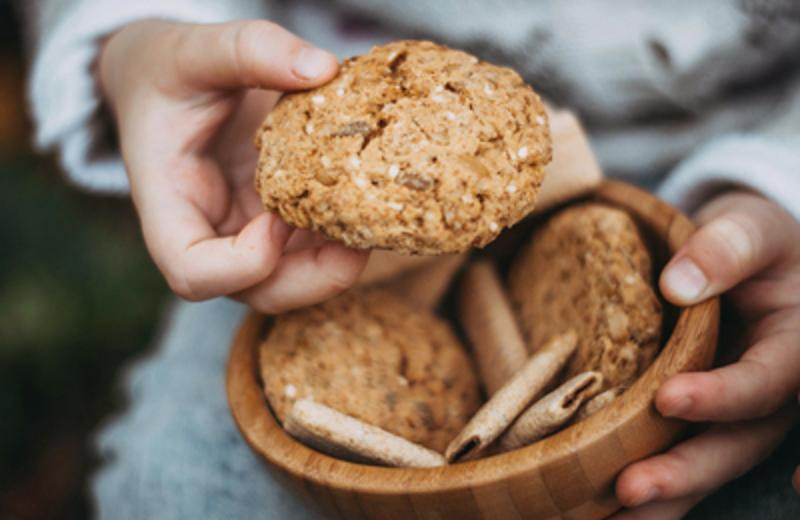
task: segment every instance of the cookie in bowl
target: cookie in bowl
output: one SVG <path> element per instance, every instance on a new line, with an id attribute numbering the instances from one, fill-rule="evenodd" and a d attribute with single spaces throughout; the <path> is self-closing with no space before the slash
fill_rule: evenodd
<path id="1" fill-rule="evenodd" d="M 566 369 L 568 378 L 590 369 L 602 372 L 605 388 L 630 385 L 655 357 L 659 343 L 662 320 L 662 308 L 653 286 L 650 254 L 633 220 L 625 211 L 597 203 L 587 203 L 573 206 L 558 213 L 546 221 L 514 261 L 509 274 L 509 293 L 529 350 L 535 351 L 552 337 L 568 327 L 574 327 L 580 339 L 576 352 Z"/>
<path id="2" fill-rule="evenodd" d="M 435 451 L 442 452 L 479 406 L 478 384 L 471 362 L 449 325 L 429 311 L 415 308 L 394 294 L 378 289 L 361 289 L 350 291 L 325 303 L 277 316 L 260 349 L 260 366 L 266 397 L 277 418 L 283 423 L 298 400 L 310 400 Z"/>
<path id="3" fill-rule="evenodd" d="M 469 54 L 426 41 L 400 41 L 377 47 L 367 54 L 344 61 L 336 79 L 318 89 L 285 95 L 266 119 L 255 138 L 260 154 L 255 182 L 265 207 L 296 227 L 312 229 L 352 247 L 388 249 L 408 254 L 439 254 L 460 252 L 485 245 L 533 210 L 546 165 L 551 160 L 551 142 L 544 104 L 515 71 L 481 61 Z"/>

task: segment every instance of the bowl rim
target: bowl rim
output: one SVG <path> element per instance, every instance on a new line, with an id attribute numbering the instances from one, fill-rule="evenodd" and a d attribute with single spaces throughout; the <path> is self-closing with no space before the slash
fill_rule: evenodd
<path id="1" fill-rule="evenodd" d="M 430 494 L 491 485 L 501 480 L 530 476 L 532 471 L 580 456 L 582 449 L 611 435 L 616 435 L 615 445 L 625 453 L 610 471 L 617 472 L 629 463 L 662 450 L 671 444 L 684 429 L 685 422 L 660 417 L 652 405 L 653 397 L 659 385 L 674 373 L 709 368 L 715 352 L 719 315 L 719 298 L 713 298 L 687 308 L 682 308 L 668 339 L 654 361 L 632 386 L 611 405 L 588 418 L 529 446 L 484 458 L 435 468 L 394 468 L 360 464 L 335 458 L 316 451 L 289 436 L 278 423 L 269 409 L 260 384 L 255 348 L 267 317 L 252 311 L 246 316 L 234 339 L 228 363 L 226 383 L 229 405 L 236 424 L 246 441 L 257 454 L 284 473 L 315 484 L 348 492 L 388 495 Z M 623 208 L 663 239 L 672 255 L 696 229 L 690 220 L 678 210 L 650 193 L 621 181 L 606 180 L 590 194 L 593 199 Z M 635 439 L 644 431 L 651 442 L 643 445 Z M 609 484 L 605 481 L 593 484 L 598 492 Z"/>

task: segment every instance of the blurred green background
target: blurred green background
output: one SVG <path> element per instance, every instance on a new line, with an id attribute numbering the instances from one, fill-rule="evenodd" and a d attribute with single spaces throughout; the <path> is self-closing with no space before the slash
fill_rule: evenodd
<path id="1" fill-rule="evenodd" d="M 130 202 L 83 193 L 65 183 L 54 159 L 34 153 L 30 147 L 30 128 L 24 98 L 25 64 L 19 27 L 7 1 L 0 1 L 0 222 L 0 519 L 87 518 L 92 514 L 85 490 L 86 477 L 95 463 L 87 440 L 102 418 L 125 404 L 115 384 L 124 361 L 150 346 L 167 293 L 166 287 L 147 256 Z"/>

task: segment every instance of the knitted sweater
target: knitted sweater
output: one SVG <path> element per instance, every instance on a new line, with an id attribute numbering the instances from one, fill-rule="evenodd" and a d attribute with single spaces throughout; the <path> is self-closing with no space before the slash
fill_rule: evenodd
<path id="1" fill-rule="evenodd" d="M 43 149 L 55 148 L 70 179 L 91 190 L 122 193 L 128 188 L 123 166 L 107 123 L 91 71 L 100 37 L 133 20 L 152 16 L 200 23 L 259 17 L 272 18 L 312 41 L 343 56 L 364 51 L 375 42 L 398 37 L 426 37 L 467 49 L 485 58 L 514 67 L 550 100 L 576 110 L 589 126 L 592 143 L 607 173 L 651 184 L 671 172 L 660 194 L 690 210 L 725 183 L 741 183 L 777 200 L 800 217 L 800 27 L 800 9 L 789 0 L 720 0 L 649 3 L 627 0 L 610 4 L 601 0 L 562 2 L 551 0 L 438 0 L 434 2 L 382 0 L 295 1 L 233 0 L 146 0 L 113 3 L 101 0 L 44 0 L 29 7 L 34 54 L 29 94 L 36 124 L 36 143 Z M 378 21 L 367 30 L 352 30 L 354 19 Z"/>

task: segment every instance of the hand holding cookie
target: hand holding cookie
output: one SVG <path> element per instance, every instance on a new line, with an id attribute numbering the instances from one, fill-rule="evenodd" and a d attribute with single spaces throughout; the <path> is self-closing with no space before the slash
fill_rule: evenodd
<path id="1" fill-rule="evenodd" d="M 306 231 L 295 232 L 276 215 L 264 211 L 252 183 L 257 156 L 251 137 L 282 91 L 305 89 L 325 83 L 337 73 L 336 57 L 314 47 L 272 23 L 260 21 L 207 25 L 178 24 L 152 20 L 134 23 L 118 31 L 105 44 L 99 60 L 98 73 L 105 98 L 115 116 L 123 157 L 148 250 L 174 292 L 188 299 L 197 300 L 223 295 L 233 296 L 264 312 L 272 313 L 317 302 L 336 293 L 357 279 L 367 255 L 319 239 Z"/>
<path id="2" fill-rule="evenodd" d="M 733 192 L 716 198 L 699 212 L 697 219 L 702 226 L 665 269 L 660 280 L 664 295 L 677 304 L 690 305 L 726 291 L 745 321 L 746 330 L 743 353 L 736 361 L 707 372 L 687 373 L 674 376 L 662 386 L 656 396 L 656 407 L 663 415 L 693 421 L 710 421 L 718 423 L 702 434 L 674 447 L 668 452 L 634 464 L 627 468 L 618 479 L 617 494 L 623 504 L 634 508 L 635 517 L 679 518 L 705 495 L 759 463 L 781 440 L 798 418 L 797 393 L 800 383 L 800 330 L 800 223 L 775 204 L 753 194 Z M 720 345 L 730 353 L 732 345 Z"/>

